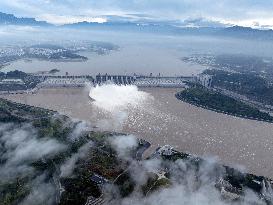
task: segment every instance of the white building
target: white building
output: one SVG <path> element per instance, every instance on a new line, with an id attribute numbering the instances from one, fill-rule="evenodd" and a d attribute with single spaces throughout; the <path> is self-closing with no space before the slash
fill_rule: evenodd
<path id="1" fill-rule="evenodd" d="M 37 86 L 40 88 L 45 87 L 82 87 L 87 86 L 85 85 L 92 83 L 86 78 L 55 78 L 51 77 L 53 78 L 48 78 Z"/>
<path id="2" fill-rule="evenodd" d="M 24 85 L 25 84 L 22 79 L 2 79 L 4 80 L 0 81 L 0 84 L 18 84 L 16 85 L 20 84 L 18 85 Z"/>
<path id="3" fill-rule="evenodd" d="M 156 151 L 161 155 L 169 156 L 173 155 L 174 151 L 172 146 L 168 145 L 165 145 L 163 146 L 159 149 Z"/>
<path id="4" fill-rule="evenodd" d="M 196 78 L 196 82 L 207 88 L 210 88 L 212 85 L 212 77 L 211 75 L 203 74 L 199 74 L 201 75 L 197 75 Z"/>

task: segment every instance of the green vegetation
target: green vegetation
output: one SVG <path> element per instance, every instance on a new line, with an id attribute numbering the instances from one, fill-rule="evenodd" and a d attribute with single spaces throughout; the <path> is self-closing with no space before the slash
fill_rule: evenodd
<path id="1" fill-rule="evenodd" d="M 68 148 L 57 155 L 49 156 L 44 159 L 40 159 L 25 165 L 35 170 L 25 175 L 19 175 L 14 179 L 10 179 L 9 181 L 5 181 L 5 179 L 0 179 L 0 204 L 8 205 L 11 204 L 17 204 L 29 194 L 31 189 L 31 181 L 37 176 L 44 174 L 49 181 L 57 170 L 59 166 L 64 162 L 67 157 L 76 152 L 81 147 L 83 143 L 79 141 L 72 144 L 68 143 L 69 134 L 73 128 L 72 123 L 69 118 L 60 115 L 56 116 L 56 112 L 44 109 L 11 102 L 0 98 L 0 123 L 13 123 L 16 130 L 19 129 L 27 123 L 28 124 L 33 126 L 33 128 L 29 134 L 33 135 L 37 134 L 38 139 L 42 139 L 55 138 L 59 143 L 67 144 Z M 1 158 L 0 165 L 5 164 L 5 158 Z M 0 153 L 4 153 L 8 151 L 3 148 Z"/>
<path id="2" fill-rule="evenodd" d="M 219 112 L 223 112 L 231 115 L 238 116 L 246 118 L 259 120 L 273 122 L 273 117 L 272 117 L 267 113 L 262 112 L 257 109 L 239 101 L 232 98 L 216 92 L 200 87 L 194 87 L 185 90 L 177 94 L 176 95 L 177 98 L 184 101 L 192 104 Z"/>
<path id="3" fill-rule="evenodd" d="M 26 186 L 26 180 L 24 179 L 19 179 L 16 181 L 4 184 L 1 184 L 0 182 L 0 194 L 1 192 L 0 199 L 1 200 L 0 203 L 2 205 L 6 205 L 15 204 L 19 203 L 21 199 L 23 199 L 28 193 L 29 195 L 30 190 L 28 186 Z"/>
<path id="4" fill-rule="evenodd" d="M 150 173 L 150 175 L 149 179 L 148 179 L 146 184 L 142 187 L 142 191 L 145 196 L 154 191 L 158 190 L 162 188 L 166 188 L 170 186 L 171 185 L 171 181 L 167 178 L 164 178 L 158 179 L 158 176 L 154 174 Z"/>
<path id="5" fill-rule="evenodd" d="M 269 81 L 273 81 L 273 59 L 270 57 L 255 56 L 251 55 L 239 54 L 223 54 L 219 55 L 207 54 L 196 54 L 189 56 L 180 59 L 186 62 L 195 63 L 218 70 L 233 72 L 244 74 L 251 74 L 261 76 Z"/>
<path id="6" fill-rule="evenodd" d="M 41 140 L 43 142 L 48 139 L 56 141 L 66 147 L 63 151 L 61 148 L 58 153 L 54 154 L 27 162 L 24 165 L 31 167 L 33 171 L 27 172 L 22 175 L 18 175 L 10 180 L 0 178 L 0 204 L 7 205 L 19 204 L 31 193 L 34 185 L 34 180 L 39 176 L 44 176 L 40 183 L 50 184 L 55 191 L 53 200 L 56 204 L 67 205 L 81 205 L 86 203 L 88 197 L 98 198 L 104 200 L 103 196 L 109 195 L 114 197 L 117 195 L 122 198 L 127 197 L 134 193 L 139 192 L 141 196 L 146 196 L 153 193 L 161 189 L 167 188 L 173 185 L 187 177 L 187 173 L 191 174 L 197 182 L 202 182 L 203 171 L 200 169 L 207 166 L 207 162 L 200 158 L 184 153 L 174 151 L 172 155 L 155 156 L 160 160 L 160 168 L 154 171 L 148 170 L 144 161 L 139 160 L 131 160 L 135 155 L 137 151 L 133 149 L 128 156 L 129 159 L 122 159 L 118 157 L 117 152 L 111 146 L 111 138 L 118 133 L 100 132 L 83 132 L 75 139 L 71 140 L 71 134 L 78 124 L 72 121 L 67 117 L 48 110 L 14 103 L 4 100 L 0 100 L 0 117 L 5 113 L 6 118 L 0 118 L 0 123 L 13 122 L 16 129 L 27 124 L 32 125 L 30 135 L 35 135 L 35 141 Z M 242 190 L 246 187 L 258 193 L 262 196 L 262 181 L 268 179 L 249 174 L 245 174 L 228 167 L 217 164 L 210 169 L 213 169 L 212 179 L 221 174 L 236 190 Z M 206 103 L 210 102 L 212 97 L 218 94 L 201 88 L 191 88 L 186 92 L 187 96 L 196 103 L 204 102 L 197 99 L 205 94 Z M 76 163 L 63 169 L 73 168 L 71 175 L 65 176 L 61 174 L 64 163 L 71 160 Z M 147 146 L 147 142 L 143 140 L 139 140 L 138 150 L 142 146 Z M 0 157 L 0 165 L 5 165 L 7 159 Z M 140 170 L 143 177 L 139 182 L 136 176 Z M 105 182 L 110 188 L 102 191 L 102 187 Z M 87 144 L 88 149 L 81 153 L 81 148 Z M 226 98 L 223 99 L 217 96 L 217 98 L 222 99 L 222 106 L 226 104 Z M 183 170 L 178 164 L 184 163 Z M 0 150 L 0 154 L 4 153 L 8 150 Z M 108 189 L 114 188 L 114 194 Z M 2 133 L 0 133 L 0 139 L 2 139 Z M 189 91 L 195 91 L 188 94 L 187 93 Z M 268 200 L 261 197 L 263 201 Z M 18 134 L 18 138 L 23 137 Z M 176 160 L 181 160 L 177 164 Z M 47 204 L 45 202 L 38 204 Z"/>
<path id="7" fill-rule="evenodd" d="M 175 161 L 179 159 L 185 159 L 185 160 L 189 158 L 190 156 L 189 154 L 178 152 L 175 153 L 170 156 L 166 155 L 167 156 L 162 156 L 162 159 L 167 160 Z"/>
<path id="8" fill-rule="evenodd" d="M 249 98 L 262 103 L 266 104 L 273 105 L 273 88 L 272 84 L 263 77 L 254 73 L 238 73 L 230 72 L 219 70 L 206 70 L 204 73 L 214 76 L 213 77 L 212 85 L 215 86 L 222 88 L 247 96 Z"/>
<path id="9" fill-rule="evenodd" d="M 88 196 L 98 197 L 102 194 L 99 188 L 91 179 L 92 173 L 88 172 L 88 170 L 86 169 L 81 169 L 83 170 L 77 169 L 76 174 L 73 178 L 62 178 L 60 183 L 64 186 L 65 190 L 66 191 L 62 194 L 61 199 L 59 204 L 62 205 L 68 204 L 79 205 L 85 204 L 86 201 Z"/>
<path id="10" fill-rule="evenodd" d="M 252 56 L 240 54 L 224 54 L 220 55 L 194 55 L 187 57 L 182 58 L 183 61 L 204 65 L 211 68 L 210 70 L 206 70 L 202 73 L 208 74 L 213 76 L 212 86 L 216 86 L 219 88 L 225 89 L 248 97 L 250 99 L 261 103 L 265 105 L 269 105 L 273 106 L 273 59 L 270 57 Z"/>
<path id="11" fill-rule="evenodd" d="M 115 185 L 117 185 L 119 189 L 120 194 L 122 197 L 126 197 L 130 195 L 135 189 L 136 187 L 136 183 L 134 183 L 134 181 L 131 177 L 129 172 L 125 172 L 125 173 L 121 175 L 115 183 Z"/>
<path id="12" fill-rule="evenodd" d="M 69 118 L 52 111 L 12 102 L 4 99 L 0 99 L 0 123 L 13 123 L 17 129 L 26 124 L 30 125 L 34 135 L 40 140 L 53 139 L 66 146 L 66 148 L 55 155 L 49 156 L 30 162 L 27 166 L 32 168 L 33 172 L 23 175 L 9 181 L 0 180 L 0 200 L 5 205 L 17 204 L 25 198 L 30 193 L 32 180 L 41 175 L 45 176 L 46 183 L 52 183 L 58 191 L 57 179 L 65 190 L 60 197 L 60 204 L 84 204 L 89 196 L 99 197 L 101 193 L 100 188 L 96 182 L 92 180 L 92 176 L 96 174 L 101 176 L 107 180 L 113 181 L 118 176 L 125 170 L 128 164 L 118 159 L 116 151 L 111 147 L 109 138 L 115 135 L 121 135 L 117 133 L 101 132 L 91 132 L 83 133 L 76 139 L 71 142 L 70 135 L 76 127 L 78 123 L 73 121 Z M 60 177 L 60 168 L 66 161 L 76 153 L 78 153 L 80 148 L 90 142 L 91 140 L 90 150 L 86 153 L 84 157 L 77 161 L 72 176 L 64 177 Z M 126 195 L 132 192 L 134 186 L 130 177 L 125 174 L 118 180 L 121 195 Z M 5 160 L 0 159 L 0 164 L 5 164 Z M 1 150 L 2 154 L 7 150 Z"/>
<path id="13" fill-rule="evenodd" d="M 61 71 L 58 69 L 52 69 L 47 73 L 51 74 L 55 74 Z"/>
<path id="14" fill-rule="evenodd" d="M 54 114 L 55 112 L 53 111 L 40 108 L 32 107 L 34 106 L 25 105 L 17 103 L 14 103 L 10 101 L 3 99 L 0 98 L 0 122 L 28 122 L 33 121 L 36 119 L 40 121 L 44 118 L 48 118 Z"/>
<path id="15" fill-rule="evenodd" d="M 223 54 L 221 55 L 215 56 L 215 65 L 217 65 L 221 67 L 239 72 L 246 73 L 252 72 L 255 73 L 262 73 L 266 76 L 268 77 L 272 77 L 272 73 L 273 65 L 272 58 L 267 58 L 258 56 L 239 54 Z"/>

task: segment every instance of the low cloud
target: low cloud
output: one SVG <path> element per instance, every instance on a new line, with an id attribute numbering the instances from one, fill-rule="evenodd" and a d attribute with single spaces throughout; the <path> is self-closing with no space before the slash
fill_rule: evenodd
<path id="1" fill-rule="evenodd" d="M 69 135 L 69 140 L 72 141 L 78 140 L 82 135 L 85 132 L 89 130 L 90 130 L 90 123 L 83 121 L 79 121 L 81 122 L 75 122 L 75 125 L 73 130 L 72 131 Z"/>
<path id="2" fill-rule="evenodd" d="M 53 156 L 66 149 L 66 145 L 63 144 L 54 139 L 44 138 L 39 138 L 35 130 L 29 125 L 25 125 L 22 127 L 18 127 L 14 125 L 10 124 L 2 124 L 0 127 L 0 142 L 2 145 L 2 150 L 6 150 L 0 156 L 2 162 L 6 162 L 0 167 L 0 180 L 8 180 L 11 178 L 15 178 L 18 176 L 27 172 L 31 172 L 32 168 L 28 165 L 40 159 L 45 159 Z"/>
<path id="3" fill-rule="evenodd" d="M 28 196 L 19 203 L 19 205 L 31 205 L 44 204 L 51 205 L 55 204 L 56 198 L 56 189 L 55 184 L 53 184 L 50 182 L 45 182 L 46 180 L 44 175 L 42 175 L 37 177 L 31 182 L 30 187 L 31 185 L 31 190 Z"/>
<path id="4" fill-rule="evenodd" d="M 132 108 L 136 108 L 140 106 L 149 98 L 149 94 L 138 89 L 137 86 L 131 85 L 117 85 L 112 84 L 108 85 L 104 85 L 91 88 L 89 95 L 94 101 L 93 104 L 99 108 L 108 112 L 113 112 L 116 110 L 124 110 Z"/>
<path id="5" fill-rule="evenodd" d="M 90 88 L 89 97 L 93 100 L 92 105 L 94 109 L 105 114 L 105 116 L 98 124 L 101 129 L 106 130 L 117 131 L 121 131 L 125 122 L 128 118 L 130 112 L 134 110 L 139 110 L 143 108 L 149 100 L 153 100 L 153 97 L 147 93 L 139 90 L 137 86 L 131 85 L 120 85 L 109 84 Z"/>
<path id="6" fill-rule="evenodd" d="M 223 180 L 227 170 L 213 158 L 209 158 L 200 161 L 194 158 L 187 160 L 179 159 L 175 161 L 162 160 L 161 158 L 151 158 L 151 159 L 140 161 L 130 160 L 130 164 L 124 173 L 127 173 L 134 185 L 134 190 L 129 196 L 121 197 L 116 186 L 107 186 L 105 190 L 106 193 L 115 196 L 115 199 L 109 200 L 106 204 L 117 205 L 163 205 L 167 204 L 178 205 L 184 204 L 193 205 L 208 205 L 212 204 L 223 205 L 233 204 L 240 205 L 265 204 L 256 193 L 247 188 L 243 189 L 244 194 L 240 195 L 232 194 L 225 194 L 224 191 L 219 190 L 216 185 L 221 180 Z M 112 147 L 118 152 L 122 150 L 135 149 L 133 137 L 118 136 L 113 139 Z M 152 177 L 156 180 L 164 179 L 169 182 L 153 191 L 153 186 L 157 186 L 155 182 L 151 184 L 147 191 L 143 194 L 143 188 Z M 268 197 L 270 195 L 271 191 L 268 191 L 263 195 Z M 232 197 L 236 197 L 240 197 L 236 200 L 233 200 Z M 168 180 L 164 175 L 168 172 Z"/>
<path id="7" fill-rule="evenodd" d="M 14 0 L 12 1 L 1 1 L 0 4 L 2 11 L 7 11 L 18 15 L 35 17 L 41 20 L 47 20 L 53 23 L 61 24 L 62 23 L 73 22 L 85 20 L 90 21 L 103 22 L 105 19 L 100 16 L 111 15 L 123 16 L 129 14 L 150 15 L 154 16 L 154 19 L 171 20 L 181 20 L 189 18 L 203 17 L 209 19 L 217 19 L 221 21 L 227 21 L 242 22 L 250 20 L 259 21 L 262 19 L 272 19 L 273 1 L 247 0 L 243 0 L 239 1 L 235 0 L 224 0 L 220 1 L 212 0 L 203 0 L 201 3 L 200 0 L 152 0 L 146 1 L 142 0 L 138 1 L 128 0 L 129 1 L 117 0 L 103 0 L 99 1 L 91 0 L 63 0 L 59 1 L 43 0 Z M 80 12 L 81 16 L 78 15 Z"/>
<path id="8" fill-rule="evenodd" d="M 68 177 L 72 176 L 76 164 L 80 159 L 84 158 L 93 145 L 91 141 L 85 143 L 79 148 L 71 150 L 71 145 L 80 141 L 80 137 L 82 133 L 88 131 L 88 127 L 86 123 L 82 122 L 74 122 L 67 120 L 60 129 L 72 129 L 71 134 L 66 136 L 61 142 L 54 138 L 54 136 L 49 137 L 45 136 L 41 136 L 36 128 L 29 124 L 11 124 L 1 123 L 0 126 L 0 181 L 1 186 L 0 189 L 1 195 L 3 190 L 8 192 L 13 191 L 6 187 L 6 184 L 19 186 L 17 190 L 25 196 L 20 202 L 16 203 L 22 205 L 31 205 L 44 204 L 51 205 L 56 204 L 60 196 L 59 177 Z M 60 155 L 62 159 L 64 152 L 67 159 L 55 160 L 51 160 Z M 7 195 L 3 194 L 1 199 Z M 66 152 L 70 151 L 71 156 Z"/>
<path id="9" fill-rule="evenodd" d="M 76 165 L 77 161 L 85 157 L 88 152 L 93 145 L 93 143 L 91 142 L 89 142 L 83 145 L 83 146 L 79 148 L 78 152 L 74 154 L 68 159 L 64 162 L 64 163 L 60 168 L 61 173 L 60 176 L 63 177 L 70 177 L 72 175 Z"/>
<path id="10" fill-rule="evenodd" d="M 85 22 L 99 23 L 103 23 L 107 22 L 107 18 L 103 17 L 99 17 L 93 16 L 95 17 L 89 16 L 71 16 L 65 15 L 65 16 L 53 14 L 41 14 L 38 19 L 42 19 L 43 20 L 51 23 L 57 25 L 70 24 L 80 22 L 86 21 Z"/>
<path id="11" fill-rule="evenodd" d="M 167 204 L 178 205 L 184 204 L 193 205 L 207 205 L 214 204 L 221 205 L 234 204 L 238 205 L 265 204 L 260 199 L 257 194 L 250 190 L 245 190 L 244 195 L 239 198 L 241 199 L 236 201 L 228 200 L 224 200 L 223 196 L 215 186 L 217 179 L 221 177 L 217 171 L 216 167 L 211 164 L 200 167 L 200 170 L 196 170 L 192 165 L 182 161 L 183 160 L 178 160 L 175 164 L 171 164 L 169 168 L 172 169 L 170 182 L 171 184 L 158 189 L 154 191 L 149 191 L 146 196 L 141 193 L 141 189 L 147 182 L 150 175 L 149 175 L 145 166 L 136 162 L 133 162 L 134 166 L 129 171 L 136 188 L 134 192 L 125 198 L 118 198 L 109 202 L 109 204 L 134 205 L 163 205 Z M 152 173 L 158 173 L 160 169 L 152 171 Z M 112 190 L 116 192 L 116 187 Z"/>
<path id="12" fill-rule="evenodd" d="M 133 135 L 124 135 L 122 136 L 116 136 L 112 138 L 110 138 L 110 142 L 112 146 L 116 151 L 117 152 L 119 157 L 125 159 L 127 159 L 130 155 L 130 151 L 131 151 L 137 148 L 138 144 L 138 142 L 137 138 Z"/>

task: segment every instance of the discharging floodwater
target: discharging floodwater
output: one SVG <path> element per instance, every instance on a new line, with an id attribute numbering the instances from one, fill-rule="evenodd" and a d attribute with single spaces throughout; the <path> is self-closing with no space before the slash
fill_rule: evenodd
<path id="1" fill-rule="evenodd" d="M 214 156 L 218 157 L 220 161 L 228 165 L 245 167 L 247 171 L 260 175 L 264 175 L 273 178 L 273 142 L 272 138 L 273 130 L 273 124 L 243 119 L 214 112 L 193 106 L 176 99 L 174 95 L 180 89 L 168 88 L 149 88 L 141 89 L 153 95 L 154 99 L 149 101 L 140 109 L 133 109 L 128 112 L 128 116 L 114 116 L 125 120 L 123 127 L 108 119 L 108 116 L 91 106 L 92 103 L 88 95 L 89 90 L 80 88 L 68 89 L 60 88 L 62 89 L 45 89 L 41 90 L 36 94 L 25 94 L 5 96 L 4 97 L 14 101 L 56 110 L 73 118 L 89 121 L 94 126 L 98 126 L 104 129 L 111 129 L 111 127 L 123 132 L 134 134 L 152 143 L 154 148 L 160 145 L 170 144 L 180 151 L 186 152 L 202 156 Z M 111 125 L 108 123 L 115 123 Z"/>

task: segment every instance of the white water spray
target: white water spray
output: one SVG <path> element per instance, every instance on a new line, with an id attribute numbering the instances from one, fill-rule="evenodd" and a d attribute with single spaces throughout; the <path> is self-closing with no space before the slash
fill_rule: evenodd
<path id="1" fill-rule="evenodd" d="M 137 86 L 131 85 L 122 85 L 106 84 L 108 85 L 97 86 L 93 88 L 91 88 L 89 95 L 91 98 L 95 100 L 93 104 L 97 106 L 98 108 L 103 109 L 106 111 L 111 112 L 115 111 L 116 109 L 123 110 L 129 108 L 141 106 L 149 97 L 149 94 L 145 92 L 141 91 L 138 90 Z"/>
<path id="2" fill-rule="evenodd" d="M 105 119 L 100 122 L 100 127 L 109 130 L 109 129 L 119 131 L 121 130 L 123 125 L 128 118 L 129 112 L 137 109 L 141 109 L 149 99 L 154 99 L 148 93 L 138 90 L 137 86 L 131 85 L 120 85 L 108 84 L 106 85 L 98 86 L 91 88 L 89 93 L 89 97 L 94 100 L 92 104 L 95 108 L 110 115 L 110 119 Z"/>

